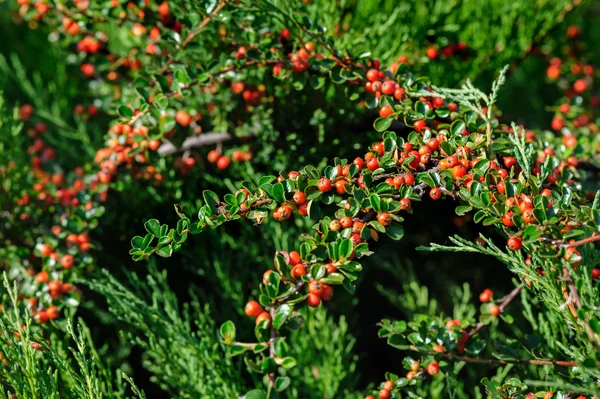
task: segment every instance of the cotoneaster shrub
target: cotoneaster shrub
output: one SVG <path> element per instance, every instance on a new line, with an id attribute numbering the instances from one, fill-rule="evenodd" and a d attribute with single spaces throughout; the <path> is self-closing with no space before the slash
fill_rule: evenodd
<path id="1" fill-rule="evenodd" d="M 484 18 L 470 18 L 478 2 L 463 2 L 460 7 L 386 4 L 375 13 L 369 3 L 319 4 L 252 2 L 163 3 L 77 2 L 70 4 L 21 1 L 14 9 L 13 19 L 47 31 L 47 38 L 69 55 L 58 69 L 78 79 L 58 78 L 47 86 L 37 74 L 30 78 L 17 56 L 2 58 L 1 67 L 29 101 L 16 112 L 4 105 L 2 129 L 2 261 L 9 280 L 17 282 L 18 293 L 3 305 L 23 319 L 7 319 L 2 326 L 9 348 L 2 373 L 5 392 L 20 397 L 125 397 L 126 387 L 114 384 L 115 367 L 101 368 L 75 333 L 77 369 L 67 368 L 65 352 L 52 355 L 51 345 L 70 345 L 68 320 L 82 303 L 105 325 L 123 329 L 119 354 L 103 354 L 126 370 L 131 343 L 143 350 L 143 363 L 160 389 L 175 397 L 406 397 L 465 397 L 485 393 L 493 398 L 594 395 L 597 389 L 596 251 L 597 229 L 597 89 L 580 28 L 555 25 L 579 3 L 552 2 L 539 9 L 517 1 L 511 10 L 491 4 Z M 373 252 L 395 248 L 382 238 L 404 239 L 403 217 L 441 199 L 456 201 L 458 216 L 471 215 L 474 223 L 493 228 L 474 242 L 454 235 L 446 245 L 431 244 L 422 249 L 479 253 L 493 256 L 514 274 L 516 283 L 500 292 L 482 291 L 478 310 L 464 288 L 450 317 L 431 304 L 425 315 L 415 309 L 406 294 L 407 321 L 381 320 L 378 334 L 404 353 L 391 373 L 366 393 L 351 377 L 358 364 L 346 325 L 315 309 L 344 298 L 341 288 L 362 298 L 358 284 Z M 496 102 L 506 75 L 526 57 L 537 57 L 548 67 L 544 72 L 563 94 L 547 105 L 554 114 L 550 130 L 531 130 L 502 117 Z M 132 238 L 130 253 L 136 261 L 179 253 L 194 277 L 205 277 L 207 291 L 192 288 L 190 306 L 181 307 L 162 274 L 154 269 L 146 279 L 129 274 L 127 284 L 110 274 L 123 274 L 113 263 L 124 261 L 113 247 L 136 233 L 139 220 L 156 213 L 173 222 L 171 228 L 154 218 L 145 223 L 146 233 Z M 480 79 L 509 63 L 488 91 L 480 90 L 464 78 Z M 89 288 L 107 298 L 110 314 L 100 311 L 87 297 Z M 56 371 L 56 382 L 41 382 L 35 363 Z M 250 224 L 212 229 L 235 219 L 251 219 Z M 208 307 L 200 303 L 210 303 L 217 320 L 234 319 L 217 328 Z M 381 37 L 403 37 L 387 47 Z M 48 347 L 43 340 L 39 334 L 53 334 Z M 255 318 L 256 325 L 242 321 L 241 315 Z M 199 232 L 205 238 L 183 243 Z M 487 36 L 478 34 L 482 26 L 490 26 Z M 481 389 L 471 384 L 486 376 Z M 231 250 L 251 256 L 238 258 Z M 27 333 L 16 333 L 22 323 Z"/>

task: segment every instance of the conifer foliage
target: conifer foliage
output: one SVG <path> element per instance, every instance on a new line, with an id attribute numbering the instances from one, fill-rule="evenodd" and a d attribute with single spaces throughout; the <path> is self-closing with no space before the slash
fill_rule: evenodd
<path id="1" fill-rule="evenodd" d="M 20 0 L 0 5 L 1 30 L 37 51 L 35 59 L 12 41 L 0 46 L 0 261 L 4 273 L 0 319 L 0 389 L 6 398 L 378 398 L 600 398 L 599 243 L 600 239 L 600 93 L 598 88 L 597 3 L 576 1 L 506 2 L 502 1 L 384 2 L 374 9 L 372 1 L 172 1 Z M 416 247 L 424 266 L 417 268 L 408 255 Z M 440 227 L 453 211 L 454 231 Z M 380 318 L 376 325 L 362 322 L 373 314 Z M 381 351 L 393 361 L 378 363 Z"/>

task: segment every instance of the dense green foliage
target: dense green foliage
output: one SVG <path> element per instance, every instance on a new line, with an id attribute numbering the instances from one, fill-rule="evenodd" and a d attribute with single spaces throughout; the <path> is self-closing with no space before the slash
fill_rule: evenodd
<path id="1" fill-rule="evenodd" d="M 0 381 L 3 396 L 23 398 L 237 398 L 330 398 L 397 397 L 516 398 L 545 397 L 599 396 L 600 328 L 597 271 L 599 137 L 598 63 L 599 5 L 593 1 L 337 1 L 145 2 L 97 1 L 51 2 L 24 0 L 0 4 L 0 108 L 0 263 L 5 274 L 0 322 Z M 255 325 L 243 307 L 254 298 L 271 318 Z M 306 291 L 316 280 L 333 288 L 333 299 Z M 396 84 L 389 94 L 371 88 L 374 82 Z M 354 158 L 375 158 L 378 166 L 356 165 Z M 319 188 L 322 175 L 335 184 L 331 191 Z M 478 299 L 486 287 L 493 291 L 493 301 Z M 294 200 L 296 192 L 306 193 L 307 202 Z M 373 68 L 382 73 L 370 80 Z"/>

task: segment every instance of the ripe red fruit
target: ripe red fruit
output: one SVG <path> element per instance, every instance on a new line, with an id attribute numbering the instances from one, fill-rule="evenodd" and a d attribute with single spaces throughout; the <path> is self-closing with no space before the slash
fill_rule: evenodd
<path id="1" fill-rule="evenodd" d="M 216 163 L 218 169 L 223 170 L 227 168 L 230 164 L 231 161 L 230 161 L 229 157 L 223 155 L 219 157 Z"/>
<path id="2" fill-rule="evenodd" d="M 436 151 L 439 147 L 439 140 L 436 138 L 431 138 L 427 143 L 427 147 L 431 149 L 432 151 Z"/>
<path id="3" fill-rule="evenodd" d="M 428 374 L 432 376 L 438 374 L 440 368 L 438 362 L 434 361 L 428 365 L 426 369 Z"/>
<path id="4" fill-rule="evenodd" d="M 498 316 L 501 312 L 501 311 L 498 305 L 492 304 L 489 309 L 489 313 L 490 315 L 495 317 Z"/>
<path id="5" fill-rule="evenodd" d="M 61 263 L 62 267 L 66 269 L 71 268 L 74 264 L 74 257 L 68 253 L 61 258 Z"/>
<path id="6" fill-rule="evenodd" d="M 436 48 L 434 47 L 429 47 L 426 52 L 427 57 L 431 59 L 432 60 L 436 59 L 438 57 L 438 53 Z"/>
<path id="7" fill-rule="evenodd" d="M 431 189 L 429 195 L 430 193 L 430 198 L 434 200 L 437 200 L 441 198 L 441 191 L 439 188 L 435 187 Z"/>
<path id="8" fill-rule="evenodd" d="M 385 149 L 383 143 L 376 143 L 372 145 L 373 149 L 373 150 L 379 154 L 379 156 L 383 156 L 384 154 Z"/>
<path id="9" fill-rule="evenodd" d="M 81 71 L 86 77 L 90 78 L 94 76 L 95 72 L 95 66 L 92 64 L 88 63 L 81 65 Z"/>
<path id="10" fill-rule="evenodd" d="M 400 205 L 402 210 L 409 210 L 411 207 L 411 203 L 410 199 L 406 198 L 402 198 L 400 201 Z"/>
<path id="11" fill-rule="evenodd" d="M 298 208 L 299 213 L 303 216 L 307 216 L 308 214 L 308 202 L 304 202 L 306 203 L 301 204 Z"/>
<path id="12" fill-rule="evenodd" d="M 505 226 L 510 227 L 512 227 L 514 224 L 512 217 L 513 219 L 513 214 L 512 212 L 508 212 L 504 214 L 502 218 L 502 222 Z"/>
<path id="13" fill-rule="evenodd" d="M 378 394 L 379 399 L 389 399 L 391 395 L 390 391 L 386 389 L 381 389 Z"/>
<path id="14" fill-rule="evenodd" d="M 364 164 L 364 160 L 362 158 L 358 157 L 354 159 L 353 164 L 357 165 L 360 171 L 363 168 Z"/>
<path id="15" fill-rule="evenodd" d="M 221 154 L 216 150 L 211 150 L 207 155 L 207 160 L 211 163 L 215 163 L 220 158 Z"/>
<path id="16" fill-rule="evenodd" d="M 379 112 L 380 117 L 385 118 L 386 118 L 393 114 L 394 111 L 393 110 L 391 106 L 387 105 L 386 105 L 382 107 L 381 108 Z"/>
<path id="17" fill-rule="evenodd" d="M 267 320 L 269 321 L 268 326 L 270 326 L 271 322 L 270 324 L 271 317 L 269 313 L 265 311 L 259 314 L 256 319 L 256 323 L 257 325 L 261 323 L 262 321 Z"/>
<path id="18" fill-rule="evenodd" d="M 511 156 L 506 156 L 508 157 L 504 157 L 503 162 L 506 168 L 509 169 L 517 163 L 516 159 L 515 158 Z"/>
<path id="19" fill-rule="evenodd" d="M 507 244 L 510 249 L 515 251 L 520 249 L 522 246 L 522 239 L 519 237 L 512 237 L 508 239 Z"/>
<path id="20" fill-rule="evenodd" d="M 250 317 L 256 317 L 260 315 L 263 311 L 263 310 L 260 304 L 256 301 L 252 300 L 247 303 L 245 307 L 245 314 Z"/>
<path id="21" fill-rule="evenodd" d="M 420 133 L 422 130 L 422 129 L 426 128 L 426 122 L 423 120 L 418 120 L 414 122 L 413 126 L 416 131 Z"/>
<path id="22" fill-rule="evenodd" d="M 579 94 L 584 92 L 587 88 L 587 82 L 583 79 L 577 79 L 579 80 L 575 81 L 573 88 L 575 92 Z"/>
<path id="23" fill-rule="evenodd" d="M 467 171 L 465 167 L 461 164 L 453 167 L 451 172 L 454 179 L 457 180 L 465 176 Z"/>
<path id="24" fill-rule="evenodd" d="M 396 89 L 396 84 L 394 81 L 390 80 L 386 80 L 382 85 L 382 86 L 381 90 L 383 94 L 388 95 L 390 95 L 394 93 Z"/>
<path id="25" fill-rule="evenodd" d="M 599 278 L 600 276 L 600 269 L 598 268 L 594 268 L 592 271 L 592 279 L 595 280 Z"/>
<path id="26" fill-rule="evenodd" d="M 375 69 L 370 69 L 369 71 L 368 69 L 366 76 L 368 81 L 373 82 L 377 81 L 379 78 L 379 71 Z"/>
<path id="27" fill-rule="evenodd" d="M 292 209 L 287 205 L 281 205 L 277 210 L 277 212 L 279 216 L 279 220 L 286 220 L 290 218 L 292 214 Z"/>
<path id="28" fill-rule="evenodd" d="M 335 185 L 337 194 L 341 195 L 346 194 L 345 186 L 348 185 L 348 181 L 344 179 L 343 179 L 335 182 Z"/>
<path id="29" fill-rule="evenodd" d="M 180 124 L 182 126 L 186 127 L 190 124 L 192 119 L 190 115 L 185 111 L 179 109 L 176 113 L 175 118 L 176 122 Z"/>
<path id="30" fill-rule="evenodd" d="M 444 353 L 445 351 L 444 347 L 440 345 L 434 345 L 432 348 L 433 351 L 439 353 Z"/>
<path id="31" fill-rule="evenodd" d="M 292 278 L 297 279 L 299 279 L 307 274 L 306 268 L 304 264 L 298 264 L 294 266 L 290 272 Z"/>
<path id="32" fill-rule="evenodd" d="M 300 191 L 296 191 L 293 196 L 293 202 L 299 205 L 302 204 L 306 202 L 306 196 L 304 192 Z"/>
<path id="33" fill-rule="evenodd" d="M 375 169 L 379 168 L 379 164 L 378 159 L 373 157 L 367 161 L 367 168 L 372 171 L 377 170 Z"/>
<path id="34" fill-rule="evenodd" d="M 331 182 L 328 178 L 324 177 L 321 177 L 317 185 L 318 189 L 323 192 L 327 192 L 331 191 L 332 187 L 332 183 Z"/>
<path id="35" fill-rule="evenodd" d="M 45 271 L 40 271 L 36 276 L 35 281 L 38 283 L 48 283 L 49 279 L 49 276 L 47 272 Z"/>
<path id="36" fill-rule="evenodd" d="M 321 303 L 321 299 L 318 295 L 310 293 L 307 298 L 307 302 L 310 307 L 318 307 Z"/>
<path id="37" fill-rule="evenodd" d="M 393 222 L 393 220 L 392 216 L 388 213 L 379 213 L 377 217 L 377 221 L 382 224 L 382 225 L 387 227 L 388 226 Z"/>
<path id="38" fill-rule="evenodd" d="M 40 254 L 43 256 L 49 256 L 52 252 L 52 248 L 47 244 L 43 244 L 40 249 Z"/>
<path id="39" fill-rule="evenodd" d="M 333 292 L 334 292 L 332 287 L 328 285 L 324 284 L 323 285 L 323 290 L 321 294 L 321 300 L 322 298 L 325 302 L 326 301 L 330 300 L 333 296 Z"/>
<path id="40" fill-rule="evenodd" d="M 308 290 L 310 294 L 316 295 L 320 297 L 323 292 L 323 286 L 324 286 L 320 281 L 316 280 L 311 280 L 308 286 Z"/>
<path id="41" fill-rule="evenodd" d="M 58 318 L 59 317 L 59 313 L 57 307 L 55 306 L 51 306 L 47 308 L 46 313 L 49 319 L 53 320 Z"/>
<path id="42" fill-rule="evenodd" d="M 289 253 L 289 264 L 293 266 L 298 264 L 302 263 L 302 260 L 300 254 L 296 251 L 292 251 L 290 252 Z"/>
<path id="43" fill-rule="evenodd" d="M 493 296 L 493 292 L 490 289 L 486 289 L 480 294 L 479 299 L 481 302 L 486 303 L 490 301 Z"/>
<path id="44" fill-rule="evenodd" d="M 340 223 L 343 229 L 344 228 L 348 228 L 352 226 L 353 224 L 351 217 L 345 216 L 341 218 L 340 219 Z"/>

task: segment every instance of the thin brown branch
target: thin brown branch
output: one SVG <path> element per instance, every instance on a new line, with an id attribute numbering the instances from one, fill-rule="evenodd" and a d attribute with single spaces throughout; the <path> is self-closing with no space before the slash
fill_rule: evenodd
<path id="1" fill-rule="evenodd" d="M 509 293 L 509 294 L 502 298 L 500 305 L 499 306 L 501 314 L 505 309 L 516 297 L 520 293 L 525 284 L 521 283 Z M 482 322 L 478 322 L 474 329 L 468 332 L 468 339 L 472 338 L 476 334 L 482 329 L 484 328 L 486 324 Z"/>
<path id="2" fill-rule="evenodd" d="M 226 5 L 226 1 L 221 1 L 213 11 L 208 15 L 204 19 L 198 26 L 190 31 L 188 35 L 184 40 L 178 50 L 181 51 L 199 34 Z M 175 60 L 171 55 L 169 57 L 160 73 L 164 73 L 168 68 Z"/>
<path id="3" fill-rule="evenodd" d="M 442 357 L 451 360 L 458 360 L 473 363 L 496 365 L 506 365 L 510 364 L 521 365 L 547 366 L 568 367 L 576 367 L 578 364 L 572 361 L 555 360 L 547 359 L 537 359 L 525 360 L 521 359 L 509 360 L 494 359 L 478 358 L 459 355 L 451 353 L 443 353 Z M 437 355 L 437 352 L 424 352 L 412 345 L 410 345 L 409 350 L 429 355 Z"/>
<path id="4" fill-rule="evenodd" d="M 229 133 L 225 132 L 223 133 L 206 133 L 196 136 L 189 137 L 185 140 L 180 148 L 178 148 L 170 142 L 164 143 L 157 149 L 158 154 L 162 156 L 166 156 L 187 151 L 194 148 L 213 145 L 231 140 L 234 137 Z"/>
<path id="5" fill-rule="evenodd" d="M 540 237 L 540 240 L 547 242 L 560 248 L 576 247 L 600 240 L 600 235 L 593 235 L 589 237 L 578 241 L 566 243 L 561 240 L 555 240 L 545 237 Z"/>

